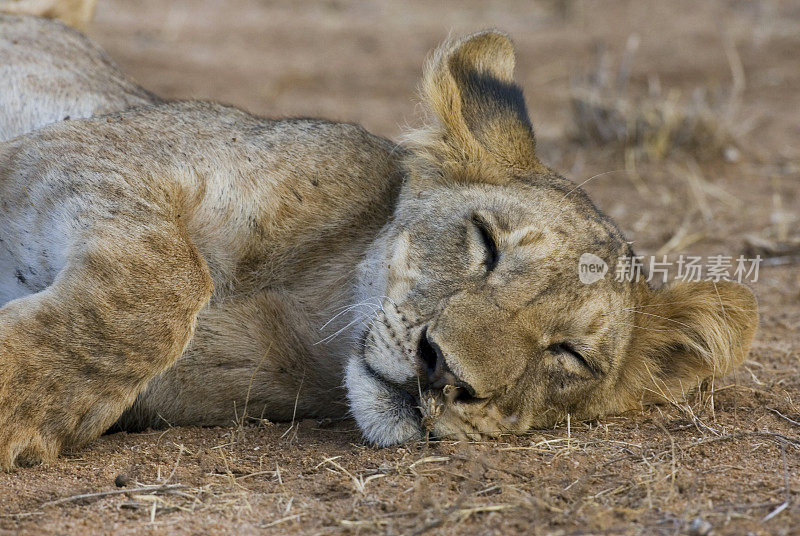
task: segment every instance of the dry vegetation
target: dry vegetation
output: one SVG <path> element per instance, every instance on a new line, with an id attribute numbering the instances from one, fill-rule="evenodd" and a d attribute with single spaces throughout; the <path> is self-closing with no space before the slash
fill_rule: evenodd
<path id="1" fill-rule="evenodd" d="M 224 429 L 171 428 L 136 434 L 111 434 L 47 467 L 28 468 L 0 476 L 0 534 L 272 534 L 796 534 L 800 525 L 800 336 L 800 97 L 799 93 L 800 10 L 789 0 L 678 2 L 391 2 L 333 1 L 327 2 L 174 0 L 101 0 L 91 34 L 143 85 L 169 98 L 202 97 L 231 102 L 266 115 L 318 115 L 361 122 L 374 132 L 396 137 L 401 123 L 414 117 L 412 95 L 425 52 L 446 34 L 493 25 L 509 30 L 519 45 L 519 69 L 545 161 L 585 186 L 599 205 L 621 224 L 640 254 L 761 254 L 764 259 L 755 289 L 763 321 L 749 360 L 731 377 L 716 381 L 688 400 L 589 423 L 575 423 L 492 442 L 426 442 L 385 449 L 366 447 L 351 421 L 272 423 L 243 418 Z"/>
<path id="2" fill-rule="evenodd" d="M 682 152 L 706 158 L 723 157 L 738 161 L 739 155 L 735 140 L 735 130 L 741 135 L 747 134 L 730 123 L 744 84 L 744 76 L 739 57 L 734 46 L 729 44 L 731 67 L 734 83 L 728 95 L 717 95 L 713 106 L 709 101 L 709 90 L 703 86 L 695 88 L 688 99 L 678 90 L 664 89 L 656 72 L 648 77 L 646 89 L 631 87 L 629 77 L 640 37 L 636 34 L 629 36 L 625 50 L 616 65 L 608 52 L 600 52 L 594 68 L 576 76 L 573 84 L 571 102 L 575 142 L 619 149 L 629 158 L 644 156 L 657 160 Z"/>

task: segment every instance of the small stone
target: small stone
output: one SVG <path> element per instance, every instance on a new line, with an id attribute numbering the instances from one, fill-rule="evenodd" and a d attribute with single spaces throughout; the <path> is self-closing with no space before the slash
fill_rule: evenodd
<path id="1" fill-rule="evenodd" d="M 713 526 L 707 521 L 699 517 L 695 517 L 690 524 L 688 532 L 689 536 L 707 536 L 711 534 L 713 530 Z"/>
<path id="2" fill-rule="evenodd" d="M 725 160 L 730 163 L 734 163 L 739 161 L 741 157 L 741 153 L 736 147 L 732 146 L 726 146 L 723 151 L 723 155 Z"/>
<path id="3" fill-rule="evenodd" d="M 128 476 L 123 474 L 119 474 L 115 477 L 114 482 L 117 487 L 125 487 L 131 484 L 133 480 Z"/>

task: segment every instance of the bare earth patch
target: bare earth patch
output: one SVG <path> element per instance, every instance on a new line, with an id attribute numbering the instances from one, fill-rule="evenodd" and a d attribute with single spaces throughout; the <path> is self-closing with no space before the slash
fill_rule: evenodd
<path id="1" fill-rule="evenodd" d="M 575 423 L 494 442 L 429 442 L 384 449 L 365 446 L 353 422 L 232 423 L 230 428 L 171 428 L 136 434 L 110 434 L 52 464 L 0 474 L 0 534 L 339 534 L 709 534 L 795 534 L 800 526 L 800 277 L 800 92 L 800 10 L 790 1 L 640 2 L 518 1 L 419 2 L 207 0 L 101 0 L 90 33 L 142 85 L 168 98 L 207 98 L 232 103 L 266 116 L 315 115 L 362 123 L 374 132 L 396 138 L 404 122 L 414 123 L 414 91 L 426 52 L 445 36 L 495 25 L 511 33 L 518 45 L 518 75 L 526 93 L 544 161 L 585 187 L 601 207 L 620 223 L 640 254 L 733 255 L 758 251 L 765 259 L 754 288 L 763 320 L 749 359 L 733 377 L 719 381 L 684 405 L 656 407 L 592 423 Z M 737 149 L 706 154 L 689 144 L 655 152 L 624 146 L 636 138 L 614 137 L 614 144 L 588 143 L 575 136 L 573 104 L 575 77 L 596 67 L 598 47 L 622 59 L 632 35 L 640 43 L 625 77 L 625 89 L 658 109 L 669 98 L 691 114 L 692 95 L 699 91 L 724 102 L 725 143 Z"/>

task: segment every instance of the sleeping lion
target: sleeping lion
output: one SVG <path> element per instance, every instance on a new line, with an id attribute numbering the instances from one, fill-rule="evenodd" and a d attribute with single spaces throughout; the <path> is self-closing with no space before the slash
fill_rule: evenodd
<path id="1" fill-rule="evenodd" d="M 704 379 L 728 373 L 748 352 L 758 321 L 755 297 L 745 286 L 730 282 L 677 282 L 654 290 L 641 278 L 604 277 L 588 285 L 579 280 L 578 259 L 588 251 L 610 266 L 635 255 L 625 237 L 579 188 L 540 162 L 522 91 L 514 81 L 514 48 L 508 36 L 493 29 L 447 42 L 431 55 L 421 85 L 430 120 L 396 144 L 354 125 L 317 119 L 268 120 L 210 102 L 164 102 L 125 79 L 105 55 L 81 35 L 57 23 L 14 15 L 0 18 L 0 228 L 0 468 L 45 461 L 97 437 L 112 426 L 130 430 L 162 425 L 226 425 L 242 414 L 272 420 L 353 415 L 368 442 L 384 446 L 432 436 L 471 439 L 551 426 L 565 418 L 590 419 L 681 396 Z"/>

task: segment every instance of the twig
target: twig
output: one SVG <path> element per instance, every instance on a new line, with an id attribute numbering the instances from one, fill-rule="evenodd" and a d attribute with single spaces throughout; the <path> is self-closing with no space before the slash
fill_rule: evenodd
<path id="1" fill-rule="evenodd" d="M 785 499 L 784 502 L 779 505 L 762 519 L 762 523 L 769 521 L 778 515 L 790 505 L 791 497 L 790 479 L 789 474 L 785 448 L 785 443 L 780 443 L 781 453 L 783 465 L 784 473 Z"/>
<path id="2" fill-rule="evenodd" d="M 762 522 L 766 522 L 772 519 L 778 515 L 789 506 L 789 501 L 784 501 L 786 502 L 781 503 L 778 507 L 771 512 L 762 519 Z"/>
<path id="3" fill-rule="evenodd" d="M 45 512 L 39 511 L 31 511 L 29 512 L 22 512 L 7 514 L 0 514 L 0 519 L 5 518 L 20 519 L 37 515 L 41 515 Z"/>
<path id="4" fill-rule="evenodd" d="M 118 495 L 132 493 L 141 492 L 148 493 L 146 492 L 154 493 L 187 488 L 188 486 L 180 484 L 167 484 L 169 485 L 145 486 L 135 488 L 117 489 L 100 492 L 80 494 L 59 499 L 42 504 L 41 507 L 51 506 L 61 504 L 78 501 L 86 499 L 100 498 L 108 496 Z"/>
<path id="5" fill-rule="evenodd" d="M 779 433 L 769 432 L 741 432 L 737 433 L 716 437 L 699 441 L 686 446 L 687 449 L 694 448 L 706 444 L 722 441 L 736 439 L 744 437 L 762 437 L 782 440 L 795 446 L 800 446 L 800 439 L 792 438 Z"/>
<path id="6" fill-rule="evenodd" d="M 800 422 L 794 420 L 786 416 L 777 410 L 772 408 L 766 408 L 770 411 L 775 414 L 779 417 L 788 422 L 796 426 L 800 426 Z"/>

